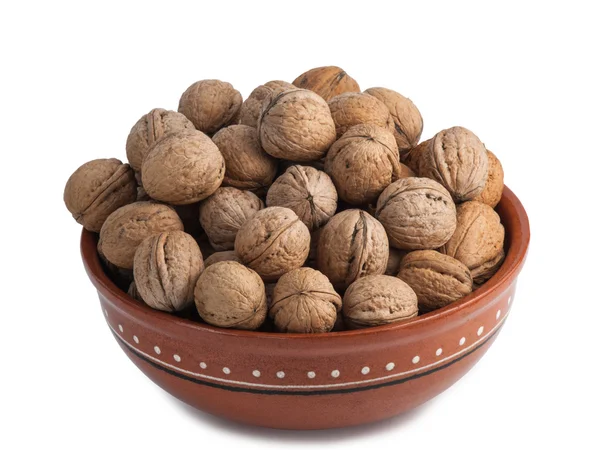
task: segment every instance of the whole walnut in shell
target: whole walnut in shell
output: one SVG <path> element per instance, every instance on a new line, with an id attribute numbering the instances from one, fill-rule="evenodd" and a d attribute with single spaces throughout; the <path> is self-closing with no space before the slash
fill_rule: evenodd
<path id="1" fill-rule="evenodd" d="M 347 325 L 351 328 L 361 328 L 382 325 L 408 319 L 417 316 L 418 312 L 417 296 L 407 283 L 397 278 L 385 275 L 371 275 L 359 279 L 350 285 L 343 296 L 343 314 Z"/>
<path id="2" fill-rule="evenodd" d="M 389 185 L 382 193 L 377 202 L 376 216 L 386 230 L 391 245 L 399 249 L 411 250 L 422 249 L 435 249 L 446 243 L 450 239 L 456 228 L 456 208 L 448 191 L 436 181 L 426 178 L 411 177 L 401 179 Z"/>
<path id="3" fill-rule="evenodd" d="M 272 281 L 276 280 L 285 273 L 302 266 L 307 258 L 310 246 L 310 232 L 306 226 L 291 209 L 280 207 L 269 207 L 259 211 L 243 224 L 237 234 L 235 241 L 235 249 L 236 253 L 243 263 L 254 270 L 266 281 Z"/>
<path id="4" fill-rule="evenodd" d="M 296 213 L 311 232 L 324 225 L 335 213 L 337 206 L 337 194 L 334 184 L 326 173 L 308 166 L 295 165 L 291 167 L 272 184 L 267 193 L 266 200 L 267 206 L 279 206 L 289 208 Z"/>
<path id="5" fill-rule="evenodd" d="M 487 150 L 488 162 L 488 176 L 483 191 L 472 200 L 474 200 L 488 205 L 493 208 L 497 206 L 501 199 L 504 187 L 504 172 L 500 161 L 491 151 Z"/>
<path id="6" fill-rule="evenodd" d="M 77 222 L 90 231 L 99 232 L 106 218 L 117 209 L 136 200 L 137 192 L 137 187 L 133 171 L 128 164 L 123 164 L 119 159 L 99 159 L 87 162 L 81 166 L 71 175 L 66 184 L 64 192 L 64 201 L 67 208 Z"/>
<path id="7" fill-rule="evenodd" d="M 249 191 L 242 191 L 232 187 L 223 187 L 218 189 L 212 196 L 202 202 L 200 208 L 200 222 L 209 239 L 211 246 L 216 250 L 220 251 L 233 249 L 237 233 L 241 226 L 258 211 L 264 207 L 263 203 L 256 195 Z"/>
<path id="8" fill-rule="evenodd" d="M 337 318 L 337 313 L 341 310 L 342 300 L 329 281 L 327 277 L 318 271 L 307 267 L 303 267 L 290 271 L 281 277 L 274 288 L 272 303 L 269 310 L 269 315 L 274 321 L 276 329 L 283 332 L 306 333 L 319 333 L 331 331 Z"/>
<path id="9" fill-rule="evenodd" d="M 419 174 L 421 170 L 421 165 L 424 159 L 423 156 L 427 151 L 433 140 L 434 139 L 430 139 L 420 143 L 415 147 L 404 153 L 400 155 L 402 163 L 406 165 L 415 174 Z"/>
<path id="10" fill-rule="evenodd" d="M 368 124 L 378 126 L 393 131 L 394 127 L 393 119 L 386 105 L 375 97 L 365 93 L 345 93 L 332 98 L 329 102 L 329 106 L 335 125 L 337 137 L 341 137 L 348 129 L 356 125 L 363 124 Z"/>
<path id="11" fill-rule="evenodd" d="M 293 85 L 299 88 L 308 89 L 316 93 L 322 97 L 327 101 L 340 94 L 347 92 L 361 92 L 358 83 L 352 78 L 341 68 L 334 66 L 326 66 L 312 69 L 302 74 L 293 81 Z"/>
<path id="12" fill-rule="evenodd" d="M 194 131 L 170 135 L 157 142 L 147 155 L 144 161 L 142 171 L 142 179 L 144 188 L 151 198 L 176 205 L 182 205 L 194 203 L 204 199 L 211 195 L 220 186 L 225 174 L 225 163 L 222 155 L 217 147 L 208 136 L 198 131 Z"/>
<path id="13" fill-rule="evenodd" d="M 270 81 L 254 89 L 249 96 L 243 103 L 240 110 L 239 118 L 240 124 L 247 125 L 256 128 L 259 116 L 265 101 L 269 101 L 272 97 L 286 90 L 296 88 L 293 84 L 284 81 L 277 80 L 273 81 Z"/>
<path id="14" fill-rule="evenodd" d="M 241 261 L 233 250 L 229 250 L 225 251 L 222 251 L 214 253 L 204 260 L 205 267 L 207 267 L 218 262 L 225 261 L 233 261 L 241 263 Z"/>
<path id="15" fill-rule="evenodd" d="M 299 162 L 314 161 L 322 158 L 336 138 L 335 127 L 328 105 L 323 99 L 312 91 L 300 89 L 291 89 L 274 96 L 264 107 L 259 118 L 258 127 L 258 132 L 261 145 L 266 152 L 275 157 Z"/>
<path id="16" fill-rule="evenodd" d="M 317 251 L 317 268 L 328 277 L 336 289 L 343 290 L 356 280 L 371 274 L 383 274 L 386 269 L 389 251 L 388 239 L 382 225 L 374 218 L 363 210 L 351 209 L 336 214 L 325 226 L 320 233 Z"/>
<path id="17" fill-rule="evenodd" d="M 256 272 L 234 261 L 222 261 L 211 265 L 204 270 L 198 280 L 194 292 L 196 308 L 201 318 L 209 324 L 221 327 L 254 330 L 260 327 L 266 317 L 267 309 L 265 287 L 263 282 Z"/>
<path id="18" fill-rule="evenodd" d="M 136 288 L 143 301 L 152 308 L 169 312 L 180 311 L 193 303 L 194 297 L 194 288 L 198 278 L 204 267 L 202 255 L 199 247 L 193 237 L 182 231 L 168 231 L 146 238 L 137 248 L 134 259 L 134 275 Z"/>

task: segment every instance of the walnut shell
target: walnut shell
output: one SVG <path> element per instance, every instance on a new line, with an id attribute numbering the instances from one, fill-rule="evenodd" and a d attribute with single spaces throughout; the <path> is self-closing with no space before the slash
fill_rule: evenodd
<path id="1" fill-rule="evenodd" d="M 137 187 L 133 171 L 128 164 L 123 164 L 119 159 L 99 159 L 87 162 L 81 166 L 71 175 L 66 184 L 63 198 L 67 208 L 77 222 L 90 231 L 99 232 L 106 218 L 117 209 L 136 200 L 137 192 Z"/>
<path id="2" fill-rule="evenodd" d="M 427 151 L 433 140 L 434 139 L 430 139 L 420 143 L 415 147 L 404 153 L 400 155 L 402 163 L 406 165 L 415 175 L 411 176 L 416 176 L 419 174 L 421 165 L 423 160 L 423 154 Z"/>
<path id="3" fill-rule="evenodd" d="M 258 132 L 261 145 L 266 152 L 275 157 L 300 162 L 313 161 L 321 159 L 335 140 L 335 126 L 327 103 L 319 96 L 312 91 L 300 89 L 291 89 L 275 96 L 264 107 L 258 120 Z"/>
<path id="4" fill-rule="evenodd" d="M 311 232 L 311 238 L 309 254 L 305 262 L 305 266 L 313 268 L 316 268 L 317 262 L 317 255 L 318 245 L 320 237 L 321 231 L 322 233 L 323 228 L 319 228 Z"/>
<path id="5" fill-rule="evenodd" d="M 413 289 L 417 296 L 420 312 L 425 313 L 446 306 L 470 293 L 473 286 L 473 281 L 469 269 L 459 261 L 451 257 L 432 250 L 420 250 L 409 253 L 403 260 L 397 277 L 404 281 Z"/>
<path id="6" fill-rule="evenodd" d="M 314 269 L 304 267 L 290 271 L 281 277 L 274 288 L 272 305 L 269 310 L 269 315 L 274 321 L 276 329 L 283 332 L 304 333 L 319 333 L 331 331 L 337 318 L 337 313 L 341 310 L 342 300 L 326 276 Z"/>
<path id="7" fill-rule="evenodd" d="M 268 207 L 258 212 L 245 222 L 239 230 L 235 240 L 235 251 L 244 264 L 256 271 L 265 281 L 275 281 L 283 274 L 303 265 L 308 256 L 310 245 L 310 232 L 306 226 L 291 209 L 280 207 Z"/>
<path id="8" fill-rule="evenodd" d="M 209 266 L 218 262 L 225 261 L 233 261 L 241 263 L 241 261 L 236 255 L 235 251 L 230 250 L 226 251 L 216 252 L 204 260 L 205 267 L 209 267 Z"/>
<path id="9" fill-rule="evenodd" d="M 398 272 L 399 272 L 402 261 L 409 252 L 391 247 L 389 250 L 389 254 L 388 261 L 384 275 L 397 276 Z"/>
<path id="10" fill-rule="evenodd" d="M 354 93 L 350 92 L 333 97 L 329 102 L 329 106 L 335 125 L 337 138 L 341 137 L 348 129 L 356 125 L 363 124 L 368 124 L 378 126 L 386 129 L 392 132 L 394 128 L 394 124 L 393 119 L 386 105 L 382 102 L 373 96 L 365 93 Z"/>
<path id="11" fill-rule="evenodd" d="M 359 279 L 350 285 L 343 296 L 343 312 L 346 323 L 350 328 L 361 328 L 382 325 L 404 320 L 417 316 L 418 312 L 417 296 L 407 283 L 397 278 L 385 275 L 371 275 Z"/>
<path id="12" fill-rule="evenodd" d="M 377 202 L 376 216 L 382 224 L 386 231 L 392 246 L 399 249 L 412 250 L 438 248 L 450 239 L 456 228 L 456 208 L 448 191 L 436 181 L 426 178 L 411 177 L 401 179 L 391 184 L 382 193 Z"/>
<path id="13" fill-rule="evenodd" d="M 374 274 L 383 274 L 386 268 L 389 252 L 388 238 L 382 225 L 373 217 L 364 211 L 356 209 L 350 209 L 337 214 L 325 225 L 320 234 L 317 252 L 317 268 L 328 277 L 336 289 L 343 290 L 359 278 Z"/>
<path id="14" fill-rule="evenodd" d="M 293 85 L 299 88 L 311 90 L 319 95 L 327 101 L 340 94 L 347 92 L 360 92 L 360 88 L 357 82 L 352 78 L 341 68 L 334 66 L 327 66 L 312 69 L 302 74 L 293 81 Z"/>
<path id="15" fill-rule="evenodd" d="M 259 328 L 264 321 L 267 313 L 267 307 L 264 283 L 256 272 L 234 261 L 222 261 L 211 265 L 204 270 L 199 278 L 194 291 L 196 308 L 201 318 L 209 324 L 221 327 L 251 330 Z"/>
<path id="16" fill-rule="evenodd" d="M 279 206 L 289 208 L 296 213 L 302 222 L 312 231 L 322 226 L 335 214 L 337 206 L 337 194 L 334 184 L 326 173 L 308 166 L 295 165 L 291 167 L 272 184 L 267 193 L 266 200 L 267 206 Z"/>
<path id="17" fill-rule="evenodd" d="M 488 176 L 483 191 L 472 200 L 489 205 L 490 207 L 495 208 L 501 199 L 504 187 L 504 173 L 502 165 L 499 160 L 491 151 L 487 150 L 488 162 Z"/>
<path id="18" fill-rule="evenodd" d="M 150 197 L 157 200 L 177 205 L 191 204 L 207 198 L 220 186 L 225 174 L 225 163 L 222 155 L 217 147 L 207 135 L 197 131 L 170 135 L 156 143 L 147 155 L 144 161 L 142 171 L 142 179 L 144 188 Z"/>
<path id="19" fill-rule="evenodd" d="M 270 81 L 254 89 L 249 96 L 243 103 L 240 109 L 239 120 L 241 124 L 250 126 L 256 128 L 259 116 L 265 101 L 269 101 L 272 97 L 286 90 L 296 88 L 293 84 L 284 81 L 277 80 L 273 81 Z"/>
<path id="20" fill-rule="evenodd" d="M 200 222 L 209 239 L 211 246 L 216 250 L 220 251 L 233 249 L 237 233 L 241 226 L 258 211 L 264 207 L 263 203 L 256 195 L 249 191 L 242 191 L 232 187 L 223 187 L 218 189 L 212 196 L 202 202 L 200 208 Z"/>

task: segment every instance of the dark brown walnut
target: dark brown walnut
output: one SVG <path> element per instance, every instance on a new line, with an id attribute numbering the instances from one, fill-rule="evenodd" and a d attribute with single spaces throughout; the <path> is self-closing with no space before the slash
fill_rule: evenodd
<path id="1" fill-rule="evenodd" d="M 290 271 L 281 277 L 274 288 L 272 305 L 269 310 L 269 315 L 274 321 L 276 329 L 283 332 L 302 333 L 321 333 L 330 331 L 333 327 L 337 317 L 337 313 L 341 310 L 342 300 L 326 276 L 316 270 L 306 267 Z"/>
<path id="2" fill-rule="evenodd" d="M 345 93 L 332 98 L 329 102 L 329 106 L 335 125 L 337 137 L 341 137 L 348 129 L 356 125 L 363 124 L 369 124 L 384 128 L 392 132 L 394 128 L 394 123 L 391 115 L 385 104 L 373 96 L 365 93 Z"/>
<path id="3" fill-rule="evenodd" d="M 488 176 L 483 191 L 472 200 L 487 204 L 494 209 L 501 200 L 504 187 L 504 172 L 500 161 L 491 151 L 487 150 L 488 162 Z"/>
<path id="4" fill-rule="evenodd" d="M 417 296 L 420 313 L 426 313 L 444 307 L 472 292 L 473 282 L 469 269 L 459 261 L 451 257 L 432 250 L 420 250 L 409 253 L 403 260 L 397 276 L 404 281 L 413 289 Z"/>
<path id="5" fill-rule="evenodd" d="M 168 231 L 146 238 L 137 248 L 134 259 L 134 273 L 135 285 L 143 301 L 152 308 L 168 312 L 181 311 L 194 302 L 194 287 L 204 267 L 202 254 L 198 245 L 192 236 L 182 231 Z"/>
<path id="6" fill-rule="evenodd" d="M 243 263 L 254 270 L 266 281 L 275 281 L 283 274 L 302 266 L 307 258 L 310 246 L 310 232 L 306 226 L 291 209 L 280 207 L 269 207 L 259 211 L 243 224 L 237 234 L 235 241 L 235 249 L 236 253 Z"/>
<path id="7" fill-rule="evenodd" d="M 221 261 L 206 268 L 199 278 L 194 291 L 196 308 L 201 318 L 208 323 L 219 327 L 252 330 L 259 328 L 264 321 L 267 313 L 267 307 L 264 283 L 256 272 L 234 261 Z"/>
<path id="8" fill-rule="evenodd" d="M 66 184 L 64 192 L 64 201 L 67 208 L 77 222 L 90 231 L 99 232 L 106 218 L 117 209 L 136 200 L 137 192 L 137 187 L 133 171 L 128 164 L 123 164 L 119 159 L 99 159 L 87 162 L 81 166 L 71 175 Z"/>
<path id="9" fill-rule="evenodd" d="M 116 210 L 109 216 L 101 228 L 98 247 L 109 262 L 121 268 L 132 269 L 135 253 L 140 243 L 146 238 L 162 232 L 184 230 L 183 224 L 174 209 L 166 205 L 150 202 L 136 202 L 124 206 Z"/>
<path id="10" fill-rule="evenodd" d="M 383 325 L 408 319 L 417 316 L 418 312 L 417 296 L 407 283 L 397 278 L 385 275 L 371 275 L 359 279 L 350 285 L 343 296 L 343 314 L 348 328 L 362 328 Z"/>
<path id="11" fill-rule="evenodd" d="M 270 81 L 254 89 L 249 96 L 243 103 L 240 110 L 239 119 L 240 124 L 247 125 L 256 128 L 257 124 L 264 102 L 269 100 L 274 96 L 286 90 L 292 89 L 296 86 L 292 84 L 284 81 L 274 80 L 276 81 Z"/>
<path id="12" fill-rule="evenodd" d="M 208 136 L 198 131 L 194 131 L 170 135 L 156 143 L 147 155 L 144 161 L 142 171 L 142 180 L 144 188 L 150 197 L 156 200 L 176 205 L 182 205 L 194 203 L 204 199 L 211 195 L 220 186 L 225 174 L 225 162 L 222 155 L 217 147 Z"/>
<path id="13" fill-rule="evenodd" d="M 241 263 L 241 261 L 236 255 L 235 251 L 230 250 L 226 251 L 215 252 L 211 255 L 205 259 L 204 264 L 205 262 L 205 267 L 209 267 L 209 266 L 218 262 L 225 261 L 233 261 Z"/>
<path id="14" fill-rule="evenodd" d="M 291 89 L 274 96 L 264 107 L 259 118 L 258 127 L 259 140 L 264 150 L 271 155 L 278 158 L 301 162 L 314 161 L 323 158 L 336 137 L 335 132 L 335 126 L 327 103 L 319 96 L 312 91 L 301 89 Z"/>
<path id="15" fill-rule="evenodd" d="M 399 273 L 401 263 L 404 258 L 409 252 L 402 250 L 397 249 L 393 248 L 390 248 L 387 266 L 384 274 L 387 275 L 395 276 Z"/>
<path id="16" fill-rule="evenodd" d="M 135 281 L 132 281 L 129 286 L 127 293 L 129 296 L 138 301 L 143 302 L 143 300 L 140 295 L 135 283 Z"/>
<path id="17" fill-rule="evenodd" d="M 258 211 L 264 207 L 263 203 L 256 195 L 249 191 L 242 191 L 232 187 L 223 187 L 218 189 L 213 195 L 201 203 L 200 210 L 200 222 L 209 239 L 211 246 L 216 250 L 220 251 L 233 249 L 236 236 L 240 227 Z"/>
<path id="18" fill-rule="evenodd" d="M 291 167 L 272 184 L 267 193 L 266 200 L 267 206 L 277 206 L 286 207 L 295 212 L 311 232 L 324 225 L 335 214 L 337 206 L 337 194 L 334 184 L 326 173 L 308 166 L 295 165 Z"/>
<path id="19" fill-rule="evenodd" d="M 423 160 L 423 154 L 427 151 L 433 140 L 429 139 L 420 143 L 415 147 L 404 153 L 400 155 L 402 163 L 406 165 L 415 175 L 412 176 L 418 175 L 421 170 L 420 168 Z"/>
<path id="20" fill-rule="evenodd" d="M 377 202 L 376 216 L 386 230 L 391 245 L 396 248 L 405 250 L 434 249 L 439 247 L 450 239 L 456 228 L 456 208 L 448 191 L 436 181 L 426 178 L 411 177 L 401 179 L 393 183 L 383 191 Z"/>
<path id="21" fill-rule="evenodd" d="M 293 85 L 299 88 L 311 90 L 319 95 L 327 101 L 340 94 L 347 92 L 360 92 L 360 88 L 357 82 L 352 78 L 341 68 L 334 66 L 326 66 L 312 69 L 302 74 L 294 80 Z"/>
<path id="22" fill-rule="evenodd" d="M 351 209 L 336 214 L 321 231 L 317 251 L 317 268 L 328 277 L 336 289 L 343 290 L 359 278 L 374 274 L 383 274 L 386 269 L 389 252 L 388 238 L 382 225 L 373 217 L 364 211 L 356 209 Z"/>
<path id="23" fill-rule="evenodd" d="M 199 130 L 209 135 L 216 133 L 219 129 L 232 123 L 238 118 L 240 108 L 242 104 L 242 95 L 229 83 L 218 80 L 201 80 L 191 85 L 181 96 L 179 103 L 178 111 L 187 117 L 194 125 Z"/>

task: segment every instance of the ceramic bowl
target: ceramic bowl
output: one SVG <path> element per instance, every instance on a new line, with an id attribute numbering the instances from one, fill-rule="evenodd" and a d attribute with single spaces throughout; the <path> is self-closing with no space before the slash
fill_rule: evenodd
<path id="1" fill-rule="evenodd" d="M 222 329 L 176 317 L 150 308 L 134 300 L 116 286 L 103 271 L 96 250 L 97 234 L 83 231 L 80 248 L 86 271 L 98 291 L 102 312 L 113 335 L 125 353 L 144 374 L 169 393 L 198 409 L 236 421 L 266 427 L 289 429 L 322 429 L 357 425 L 384 419 L 414 408 L 439 394 L 458 380 L 480 359 L 497 337 L 510 312 L 518 275 L 524 263 L 529 241 L 529 224 L 525 210 L 516 196 L 507 187 L 497 210 L 506 229 L 506 261 L 492 279 L 475 292 L 447 307 L 400 323 L 366 329 L 314 335 L 269 333 Z"/>

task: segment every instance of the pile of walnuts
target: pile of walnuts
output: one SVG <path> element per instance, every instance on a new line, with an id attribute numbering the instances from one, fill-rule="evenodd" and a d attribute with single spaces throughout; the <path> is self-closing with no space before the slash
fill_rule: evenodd
<path id="1" fill-rule="evenodd" d="M 245 101 L 230 83 L 209 79 L 194 83 L 181 95 L 178 112 L 155 108 L 136 121 L 126 141 L 127 165 L 116 159 L 94 159 L 76 170 L 65 185 L 64 202 L 74 218 L 88 230 L 99 234 L 98 253 L 112 279 L 132 296 L 151 307 L 221 327 L 257 330 L 308 333 L 368 327 L 404 320 L 451 304 L 484 283 L 497 271 L 504 259 L 504 228 L 495 209 L 503 193 L 503 170 L 501 164 L 472 131 L 461 127 L 448 128 L 419 144 L 424 122 L 413 101 L 392 90 L 376 87 L 361 92 L 358 83 L 338 67 L 318 67 L 299 76 L 292 84 L 273 80 L 256 88 Z"/>

